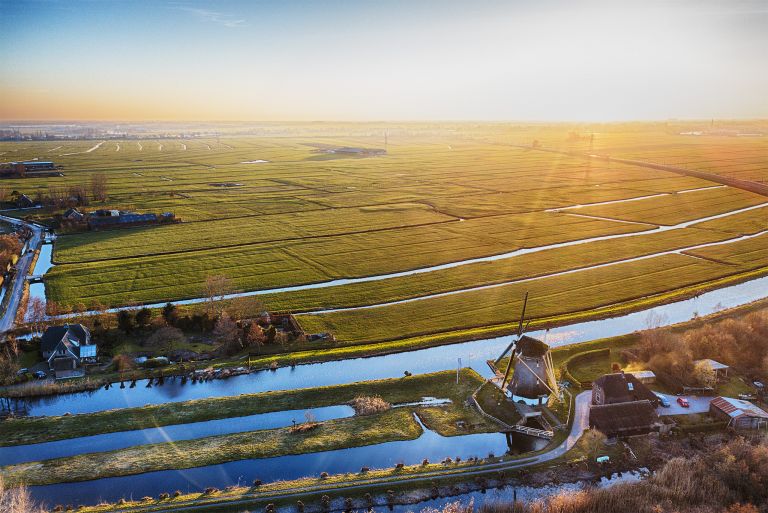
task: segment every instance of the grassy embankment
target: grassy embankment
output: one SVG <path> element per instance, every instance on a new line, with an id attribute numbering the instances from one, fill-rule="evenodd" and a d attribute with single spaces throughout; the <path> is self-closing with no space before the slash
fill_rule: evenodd
<path id="1" fill-rule="evenodd" d="M 302 410 L 348 403 L 356 397 L 378 395 L 391 404 L 418 402 L 423 397 L 434 397 L 450 399 L 452 404 L 421 416 L 428 427 L 446 436 L 458 434 L 455 424 L 457 420 L 462 420 L 479 431 L 492 430 L 495 426 L 490 425 L 463 404 L 475 389 L 483 383 L 483 379 L 471 369 L 463 369 L 457 385 L 455 370 L 390 379 L 360 382 L 342 385 L 201 399 L 75 415 L 7 419 L 0 423 L 0 442 L 1 446 L 36 443 L 97 434 L 133 430 L 288 410 Z M 420 414 L 424 408 L 417 408 Z"/>
<path id="2" fill-rule="evenodd" d="M 452 396 L 453 405 L 446 407 L 410 407 L 393 409 L 379 414 L 327 421 L 318 424 L 314 429 L 301 433 L 293 433 L 290 428 L 265 430 L 164 443 L 139 446 L 107 452 L 83 454 L 75 456 L 7 466 L 0 470 L 6 482 L 37 485 L 111 477 L 163 470 L 195 467 L 245 459 L 253 459 L 330 450 L 418 438 L 422 430 L 413 417 L 414 411 L 418 413 L 427 427 L 446 435 L 456 435 L 474 432 L 492 431 L 498 428 L 461 403 L 483 380 L 472 371 L 465 368 L 458 386 L 446 377 L 456 378 L 452 371 L 412 378 L 416 387 L 420 382 L 429 384 L 414 394 L 411 385 L 411 378 L 364 383 L 357 387 L 330 387 L 314 389 L 313 393 L 325 396 L 331 395 L 337 401 L 346 394 L 353 396 L 350 392 L 383 392 L 382 397 L 386 399 L 419 400 L 423 392 L 434 393 L 441 397 Z M 120 419 L 121 410 L 98 414 L 87 414 L 73 417 L 72 422 L 65 418 L 53 418 L 43 423 L 49 426 L 68 421 L 70 428 L 82 427 L 91 423 L 105 425 L 105 417 Z M 246 397 L 249 402 L 260 398 L 283 395 L 280 402 L 296 407 L 290 398 L 291 394 L 270 393 Z M 187 407 L 193 411 L 199 410 L 201 401 L 179 404 L 177 410 Z M 149 415 L 154 407 L 144 407 L 126 413 Z M 228 398 L 230 403 L 221 399 L 205 401 L 209 404 L 222 402 L 231 407 L 236 398 Z M 468 430 L 458 430 L 455 423 L 460 420 L 469 426 Z"/>
<path id="3" fill-rule="evenodd" d="M 293 432 L 288 428 L 256 431 L 166 443 L 143 445 L 115 451 L 83 454 L 69 457 L 12 465 L 0 468 L 0 473 L 8 484 L 42 485 L 63 482 L 81 481 L 164 470 L 190 468 L 246 459 L 259 459 L 287 455 L 326 451 L 416 438 L 423 432 L 409 409 L 397 409 L 374 415 L 333 420 L 318 423 L 316 428 L 305 432 Z"/>
<path id="4" fill-rule="evenodd" d="M 513 479 L 527 473 L 556 468 L 568 462 L 583 462 L 588 456 L 589 448 L 580 440 L 564 455 L 549 461 L 537 462 L 536 455 L 545 452 L 562 441 L 562 437 L 541 451 L 517 456 L 490 456 L 473 461 L 432 462 L 391 469 L 374 469 L 368 472 L 331 475 L 326 479 L 312 477 L 263 484 L 257 487 L 233 487 L 207 494 L 198 492 L 161 499 L 152 499 L 148 501 L 128 501 L 122 504 L 106 504 L 84 507 L 86 513 L 105 513 L 124 509 L 129 512 L 180 511 L 207 509 L 224 512 L 241 510 L 245 507 L 258 508 L 270 502 L 278 506 L 295 505 L 298 498 L 307 504 L 321 502 L 321 496 L 326 494 L 332 498 L 341 497 L 363 497 L 367 492 L 373 495 L 406 492 L 412 490 L 433 488 L 437 485 L 449 489 L 453 486 L 470 480 L 487 479 Z M 605 448 L 601 453 L 616 457 L 621 453 L 617 445 L 612 448 Z"/>

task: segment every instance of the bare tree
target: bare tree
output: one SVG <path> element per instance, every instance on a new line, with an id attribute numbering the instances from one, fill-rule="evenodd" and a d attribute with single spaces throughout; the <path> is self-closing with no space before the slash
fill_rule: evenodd
<path id="1" fill-rule="evenodd" d="M 91 178 L 91 195 L 95 201 L 103 202 L 107 200 L 108 194 L 108 184 L 106 175 L 103 173 L 96 173 Z"/>
<path id="2" fill-rule="evenodd" d="M 45 302 L 39 297 L 33 297 L 29 303 L 28 312 L 30 323 L 35 334 L 42 334 L 42 333 L 46 327 L 47 322 L 46 307 Z"/>
<path id="3" fill-rule="evenodd" d="M 215 339 L 224 346 L 226 353 L 232 353 L 236 352 L 242 348 L 241 332 L 236 323 L 228 314 L 226 311 L 223 311 L 216 323 L 213 333 Z"/>
<path id="4" fill-rule="evenodd" d="M 244 296 L 230 299 L 228 302 L 227 310 L 231 317 L 237 320 L 247 319 L 258 315 L 266 309 L 264 305 L 256 296 Z"/>
<path id="5" fill-rule="evenodd" d="M 208 300 L 207 307 L 207 311 L 209 315 L 219 317 L 223 311 L 223 307 L 221 300 L 228 294 L 232 292 L 232 286 L 230 281 L 227 277 L 220 275 L 215 275 L 206 277 L 205 287 L 204 285 L 205 296 Z"/>

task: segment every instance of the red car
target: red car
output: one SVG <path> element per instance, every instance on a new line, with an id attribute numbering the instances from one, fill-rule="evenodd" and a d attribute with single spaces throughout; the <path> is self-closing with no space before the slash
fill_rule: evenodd
<path id="1" fill-rule="evenodd" d="M 690 405 L 687 399 L 682 397 L 678 397 L 677 400 L 677 401 L 681 407 L 688 408 Z"/>

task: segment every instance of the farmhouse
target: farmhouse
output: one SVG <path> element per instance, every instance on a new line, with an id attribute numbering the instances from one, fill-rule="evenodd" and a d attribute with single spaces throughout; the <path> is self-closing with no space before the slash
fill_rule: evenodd
<path id="1" fill-rule="evenodd" d="M 731 427 L 739 428 L 754 429 L 763 427 L 768 429 L 768 413 L 747 401 L 732 398 L 722 397 L 717 397 L 710 402 L 710 413 L 717 418 L 728 421 Z"/>
<path id="2" fill-rule="evenodd" d="M 78 222 L 83 220 L 85 216 L 75 208 L 70 208 L 66 210 L 62 216 L 65 219 L 72 221 Z"/>
<path id="3" fill-rule="evenodd" d="M 642 435 L 651 432 L 658 419 L 655 405 L 646 400 L 628 402 L 590 406 L 589 419 L 590 427 L 597 429 L 609 437 L 620 437 Z"/>
<path id="4" fill-rule="evenodd" d="M 611 374 L 604 375 L 598 378 L 593 382 L 592 395 L 592 405 L 605 405 L 643 401 L 649 401 L 654 407 L 658 406 L 658 397 L 638 379 L 633 375 L 629 373 L 620 372 Z"/>
<path id="5" fill-rule="evenodd" d="M 645 434 L 652 430 L 658 418 L 656 410 L 660 399 L 636 377 L 628 373 L 620 372 L 602 376 L 593 381 L 592 396 L 592 402 L 589 413 L 589 422 L 590 426 L 600 430 L 609 437 L 620 436 L 631 436 Z"/>
<path id="6" fill-rule="evenodd" d="M 81 367 L 83 363 L 95 363 L 97 354 L 97 346 L 91 343 L 90 331 L 81 324 L 66 325 L 60 326 L 51 326 L 45 332 L 41 340 L 41 350 L 43 358 L 47 360 L 50 369 L 56 373 L 57 377 L 65 377 Z"/>

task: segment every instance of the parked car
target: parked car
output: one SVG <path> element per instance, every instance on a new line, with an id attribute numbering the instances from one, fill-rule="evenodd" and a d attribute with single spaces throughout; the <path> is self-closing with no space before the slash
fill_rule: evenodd
<path id="1" fill-rule="evenodd" d="M 670 407 L 671 405 L 668 399 L 664 396 L 660 394 L 656 393 L 655 395 L 657 396 L 662 407 Z"/>
<path id="2" fill-rule="evenodd" d="M 48 376 L 47 375 L 44 371 L 40 370 L 39 370 L 34 373 L 34 377 L 39 380 L 44 379 Z"/>
<path id="3" fill-rule="evenodd" d="M 765 388 L 765 386 L 762 382 L 758 381 L 753 381 L 753 384 L 756 388 L 761 389 Z"/>
<path id="4" fill-rule="evenodd" d="M 685 408 L 689 408 L 691 406 L 690 405 L 687 399 L 683 397 L 679 397 L 678 396 L 677 401 L 681 407 Z"/>
<path id="5" fill-rule="evenodd" d="M 756 398 L 756 396 L 749 394 L 741 393 L 743 394 L 739 394 L 738 397 L 739 399 L 748 401 L 757 399 Z"/>
<path id="6" fill-rule="evenodd" d="M 17 373 L 18 376 L 21 376 L 29 372 L 29 369 L 27 368 L 22 368 L 18 370 Z"/>

